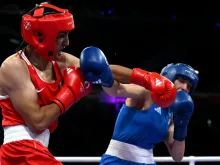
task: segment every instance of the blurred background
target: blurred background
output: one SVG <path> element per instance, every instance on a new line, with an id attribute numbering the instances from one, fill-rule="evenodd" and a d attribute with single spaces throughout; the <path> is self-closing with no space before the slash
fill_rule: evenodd
<path id="1" fill-rule="evenodd" d="M 200 79 L 197 90 L 192 97 L 195 103 L 195 111 L 191 119 L 188 129 L 188 135 L 186 141 L 186 151 L 185 156 L 220 156 L 220 122 L 219 118 L 220 114 L 220 96 L 219 69 L 220 63 L 218 59 L 219 52 L 220 36 L 220 6 L 212 1 L 157 1 L 125 1 L 107 0 L 103 1 L 99 0 L 88 1 L 80 0 L 52 0 L 48 2 L 61 7 L 67 8 L 73 13 L 76 25 L 76 29 L 70 33 L 70 46 L 65 50 L 78 57 L 82 49 L 92 45 L 101 48 L 107 57 L 110 64 L 117 64 L 132 68 L 137 67 L 151 71 L 160 72 L 163 67 L 169 63 L 176 63 L 180 62 L 189 64 L 199 71 L 199 75 Z M 54 156 L 101 156 L 105 151 L 111 138 L 116 118 L 124 99 L 109 97 L 105 95 L 99 86 L 95 86 L 92 93 L 73 106 L 67 113 L 60 117 L 58 129 L 52 134 L 49 149 Z M 10 55 L 14 53 L 21 41 L 20 30 L 20 26 L 21 16 L 26 13 L 37 4 L 43 2 L 38 0 L 24 1 L 0 0 L 0 34 L 1 42 L 0 46 L 1 54 L 1 62 Z M 155 156 L 169 156 L 168 152 L 164 144 L 160 143 L 154 149 Z M 220 163 L 195 163 L 198 164 L 220 164 Z M 1 130 L 1 143 L 4 134 Z M 172 164 L 170 163 L 157 163 L 160 164 Z"/>

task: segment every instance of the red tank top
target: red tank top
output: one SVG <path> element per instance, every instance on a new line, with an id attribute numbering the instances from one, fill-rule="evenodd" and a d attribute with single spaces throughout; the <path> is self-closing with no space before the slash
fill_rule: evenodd
<path id="1" fill-rule="evenodd" d="M 40 106 L 48 105 L 48 104 L 52 103 L 52 100 L 55 95 L 59 92 L 59 89 L 61 85 L 62 77 L 62 73 L 58 65 L 55 61 L 52 61 L 52 63 L 56 78 L 56 82 L 46 82 L 41 79 L 37 73 L 35 69 L 31 64 L 22 51 L 22 53 L 18 52 L 17 54 L 19 55 L 22 60 L 24 60 L 27 65 L 28 69 L 30 73 L 31 80 L 35 87 L 38 95 L 38 102 Z M 26 125 L 25 122 L 22 117 L 15 109 L 9 97 L 7 96 L 0 96 L 0 105 L 2 109 L 2 114 L 3 118 L 2 121 L 2 125 L 3 127 L 8 126 L 19 125 L 21 124 Z M 49 128 L 51 133 L 52 132 L 57 128 L 58 120 L 57 118 L 57 120 L 53 122 Z"/>

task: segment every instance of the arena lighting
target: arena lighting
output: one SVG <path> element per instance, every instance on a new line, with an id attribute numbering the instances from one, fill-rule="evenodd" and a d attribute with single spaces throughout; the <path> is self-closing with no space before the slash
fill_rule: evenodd
<path id="1" fill-rule="evenodd" d="M 110 103 L 114 103 L 112 104 L 117 103 L 124 103 L 125 102 L 125 98 L 121 98 L 107 95 L 105 92 L 101 92 L 99 95 L 101 102 Z"/>
<path id="2" fill-rule="evenodd" d="M 98 97 L 99 97 L 100 102 L 106 103 L 109 104 L 114 104 L 116 111 L 117 109 L 118 113 L 121 107 L 121 104 L 125 103 L 126 98 L 116 97 L 107 95 L 105 92 L 101 92 Z"/>
<path id="3" fill-rule="evenodd" d="M 176 15 L 172 15 L 171 17 L 172 19 L 176 19 L 178 17 Z"/>
<path id="4" fill-rule="evenodd" d="M 110 9 L 106 11 L 102 11 L 101 10 L 100 15 L 104 16 L 105 15 L 111 15 L 113 13 L 114 9 Z"/>

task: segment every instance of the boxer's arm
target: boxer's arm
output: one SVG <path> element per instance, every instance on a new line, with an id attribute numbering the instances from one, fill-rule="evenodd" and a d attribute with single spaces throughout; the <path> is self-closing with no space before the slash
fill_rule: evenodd
<path id="1" fill-rule="evenodd" d="M 132 72 L 133 70 L 129 68 L 123 66 L 117 65 L 109 65 L 112 71 L 113 76 L 115 80 L 119 81 L 119 82 L 127 84 L 130 83 L 131 78 L 132 74 Z M 79 58 L 76 57 L 68 53 L 64 52 L 62 52 L 65 58 L 65 63 L 66 63 L 65 67 L 72 66 L 79 67 L 80 65 Z"/>
<path id="2" fill-rule="evenodd" d="M 66 67 L 71 66 L 80 67 L 80 65 L 79 58 L 78 58 L 75 56 L 71 54 L 65 52 L 66 60 L 67 58 L 68 66 Z"/>
<path id="3" fill-rule="evenodd" d="M 117 82 L 119 81 L 114 81 L 114 83 L 112 87 L 111 88 L 105 87 L 102 86 L 103 89 L 108 95 L 117 97 L 132 98 L 134 99 L 145 98 L 147 95 L 151 101 L 151 92 L 143 87 L 133 84 L 124 84 Z"/>
<path id="4" fill-rule="evenodd" d="M 59 63 L 60 61 L 60 64 L 58 64 L 62 67 L 60 68 L 66 68 L 70 66 L 74 66 L 78 68 L 79 66 L 80 68 L 80 65 L 79 58 L 78 58 L 75 56 L 66 52 L 62 52 L 62 54 L 60 58 L 59 58 L 57 62 Z"/>
<path id="5" fill-rule="evenodd" d="M 112 71 L 113 76 L 115 80 L 119 81 L 119 82 L 127 84 L 130 83 L 131 78 L 132 74 L 132 72 L 133 70 L 129 68 L 123 66 L 117 65 L 109 65 Z M 79 67 L 80 65 L 79 58 L 76 57 L 68 53 L 64 52 L 63 51 L 63 56 L 64 54 L 65 58 L 66 67 L 71 66 Z"/>
<path id="6" fill-rule="evenodd" d="M 181 161 L 184 156 L 185 148 L 185 141 L 180 141 L 174 140 L 173 136 L 174 132 L 174 124 L 172 123 L 169 129 L 168 135 L 164 142 L 166 145 L 170 154 L 174 161 L 179 162 Z"/>
<path id="7" fill-rule="evenodd" d="M 110 65 L 110 67 L 112 71 L 114 79 L 122 83 L 128 84 L 129 83 L 130 83 L 132 73 L 132 69 L 122 66 L 118 65 Z"/>
<path id="8" fill-rule="evenodd" d="M 3 88 L 7 93 L 8 94 L 13 105 L 19 114 L 20 114 L 31 131 L 36 132 L 40 132 L 48 128 L 52 123 L 55 120 L 60 116 L 60 109 L 57 104 L 53 103 L 52 104 L 40 107 L 38 103 L 38 96 L 35 88 L 30 78 L 29 72 L 23 61 L 19 59 L 20 60 L 10 61 L 5 63 L 0 70 L 2 79 L 5 81 L 1 81 L 1 85 Z"/>

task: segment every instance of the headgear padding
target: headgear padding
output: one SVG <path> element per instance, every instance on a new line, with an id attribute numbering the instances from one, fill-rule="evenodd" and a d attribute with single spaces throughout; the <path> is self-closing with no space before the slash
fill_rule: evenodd
<path id="1" fill-rule="evenodd" d="M 173 64 L 168 64 L 167 66 L 162 69 L 161 74 L 162 75 L 167 78 L 174 83 L 174 82 L 178 77 L 182 77 L 187 80 L 192 84 L 191 90 L 190 90 L 189 94 L 192 94 L 195 90 L 197 86 L 199 78 L 198 75 L 194 69 L 190 66 L 186 64 L 180 63 L 175 64 L 171 63 Z"/>
<path id="2" fill-rule="evenodd" d="M 32 46 L 38 55 L 47 60 L 52 61 L 55 59 L 57 50 L 56 49 L 56 39 L 59 33 L 73 30 L 75 26 L 74 25 L 73 15 L 66 9 L 62 9 L 47 3 L 43 3 L 39 5 L 33 10 L 34 14 L 32 15 L 29 13 L 22 16 L 21 30 L 21 34 L 23 38 L 24 41 L 31 46 Z M 45 14 L 44 12 L 45 8 L 51 9 L 56 12 Z"/>

